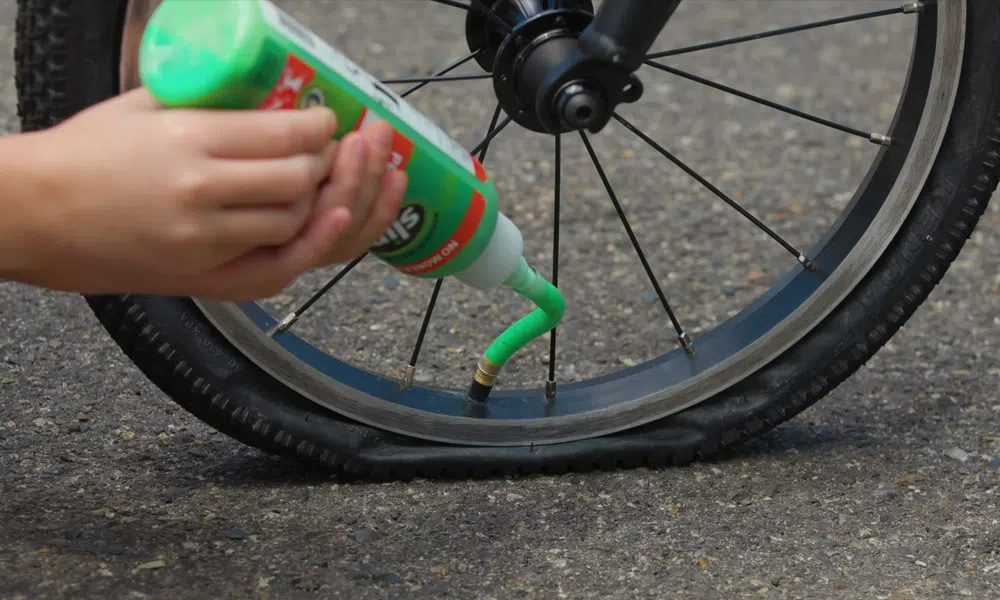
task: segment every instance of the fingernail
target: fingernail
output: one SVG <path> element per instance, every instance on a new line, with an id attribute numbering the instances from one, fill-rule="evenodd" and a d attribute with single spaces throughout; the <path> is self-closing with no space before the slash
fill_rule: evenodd
<path id="1" fill-rule="evenodd" d="M 402 171 L 397 171 L 393 173 L 392 185 L 394 186 L 394 190 L 401 194 L 405 194 L 408 187 L 408 176 L 406 172 Z"/>
<path id="2" fill-rule="evenodd" d="M 322 114 L 325 118 L 327 127 L 331 129 L 336 129 L 337 117 L 335 112 L 331 108 L 320 105 L 318 106 L 311 106 L 305 110 L 310 111 L 317 115 Z"/>
<path id="3" fill-rule="evenodd" d="M 380 149 L 390 149 L 393 141 L 394 131 L 391 126 L 386 125 L 386 126 L 381 127 L 376 137 L 376 143 Z"/>

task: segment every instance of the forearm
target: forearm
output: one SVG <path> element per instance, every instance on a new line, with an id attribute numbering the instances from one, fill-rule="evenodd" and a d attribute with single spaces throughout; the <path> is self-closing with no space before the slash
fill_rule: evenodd
<path id="1" fill-rule="evenodd" d="M 43 150 L 36 142 L 38 133 L 9 135 L 0 139 L 0 212 L 3 216 L 0 220 L 0 279 L 19 280 L 33 268 L 45 244 L 42 217 L 44 210 L 44 181 L 39 175 L 38 152 Z"/>

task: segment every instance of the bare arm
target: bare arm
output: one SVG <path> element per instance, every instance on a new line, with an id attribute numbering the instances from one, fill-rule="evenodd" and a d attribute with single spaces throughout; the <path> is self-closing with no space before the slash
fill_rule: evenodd
<path id="1" fill-rule="evenodd" d="M 44 209 L 44 183 L 38 172 L 37 162 L 31 160 L 40 151 L 37 133 L 27 133 L 0 137 L 0 216 L 0 279 L 23 280 L 36 265 L 41 246 L 45 244 L 42 225 Z"/>
<path id="2" fill-rule="evenodd" d="M 269 297 L 307 270 L 360 255 L 395 219 L 407 184 L 404 172 L 385 172 L 391 149 L 391 127 L 379 121 L 332 144 L 336 116 L 324 108 L 295 111 L 163 111 L 144 90 L 138 89 L 88 109 L 49 130 L 0 138 L 0 277 L 53 289 L 83 293 L 136 293 L 195 296 L 234 301 Z"/>

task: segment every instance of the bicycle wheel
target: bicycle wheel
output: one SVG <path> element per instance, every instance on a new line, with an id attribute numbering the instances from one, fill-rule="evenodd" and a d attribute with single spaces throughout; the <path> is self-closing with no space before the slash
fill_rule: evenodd
<path id="1" fill-rule="evenodd" d="M 877 2 L 800 3 L 782 9 L 785 17 L 817 16 L 751 34 L 657 51 L 639 73 L 648 90 L 640 102 L 622 107 L 603 137 L 574 132 L 551 137 L 511 109 L 500 70 L 517 68 L 500 43 L 515 31 L 541 36 L 582 26 L 594 8 L 588 0 L 530 3 L 495 0 L 488 15 L 481 5 L 439 0 L 425 3 L 283 3 L 304 22 L 336 14 L 335 42 L 370 70 L 411 68 L 414 55 L 391 36 L 398 26 L 421 23 L 418 45 L 442 42 L 445 68 L 385 79 L 391 85 L 414 85 L 403 93 L 444 126 L 478 110 L 484 122 L 482 152 L 506 199 L 502 209 L 524 228 L 528 254 L 567 290 L 567 318 L 551 339 L 538 341 L 511 362 L 485 410 L 471 410 L 462 388 L 474 370 L 476 352 L 525 307 L 501 291 L 491 298 L 461 288 L 459 283 L 402 281 L 372 258 L 309 274 L 280 297 L 242 305 L 135 295 L 87 298 L 102 324 L 132 361 L 169 396 L 206 423 L 238 440 L 274 453 L 309 458 L 351 473 L 396 477 L 578 470 L 619 466 L 676 464 L 709 457 L 778 425 L 831 391 L 877 351 L 929 295 L 972 231 L 997 184 L 1000 137 L 1000 69 L 996 61 L 1000 6 L 990 0 L 946 0 L 889 5 Z M 155 0 L 19 0 L 16 75 L 24 129 L 43 129 L 136 83 L 135 46 Z M 776 91 L 774 101 L 721 82 L 734 74 L 699 75 L 677 65 L 708 50 L 717 52 L 704 69 L 718 72 L 725 48 L 752 66 L 749 45 L 859 26 L 858 39 L 888 44 L 877 58 L 899 63 L 898 103 L 873 115 L 844 99 L 829 118 L 810 110 L 808 100 L 863 90 L 872 82 L 824 88 L 825 69 L 794 68 L 813 92 Z M 843 149 L 803 177 L 767 169 L 768 151 L 740 155 L 759 182 L 799 186 L 806 206 L 780 206 L 760 194 L 727 192 L 742 173 L 691 165 L 681 157 L 686 148 L 712 154 L 707 140 L 737 137 L 780 136 L 792 165 L 823 139 Z M 677 86 L 697 85 L 727 97 L 725 106 L 784 113 L 796 129 L 756 131 L 726 117 L 723 134 L 709 137 L 711 118 Z M 660 46 L 698 32 L 699 11 L 686 3 L 661 37 Z M 691 133 L 676 139 L 654 139 L 639 122 L 677 120 Z M 716 281 L 711 275 L 726 260 L 745 260 L 748 284 Z M 697 231 L 672 230 L 670 211 L 696 211 Z M 644 184 L 648 195 L 631 202 L 614 185 L 619 181 Z M 638 176 L 608 158 L 608 149 L 650 168 Z M 761 52 L 757 69 L 788 54 L 773 44 Z M 713 247 L 735 236 L 740 242 L 728 256 L 716 256 Z M 831 191 L 830 165 L 853 186 Z M 627 315 L 640 338 L 626 348 L 623 343 Z M 478 141 L 468 129 L 453 125 L 450 132 L 471 145 Z M 587 166 L 594 188 L 566 176 Z M 746 15 L 774 9 L 774 4 L 746 2 Z M 388 327 L 388 314 L 403 315 L 407 328 Z M 613 226 L 622 229 L 618 245 L 601 236 Z M 820 47 L 824 65 L 837 65 L 836 53 Z M 713 150 L 722 162 L 734 162 L 728 146 Z M 552 181 L 549 196 L 536 193 L 542 176 Z M 606 258 L 605 272 L 594 268 L 594 256 Z M 548 151 L 525 168 L 525 155 Z M 583 361 L 584 350 L 594 350 L 598 358 Z"/>

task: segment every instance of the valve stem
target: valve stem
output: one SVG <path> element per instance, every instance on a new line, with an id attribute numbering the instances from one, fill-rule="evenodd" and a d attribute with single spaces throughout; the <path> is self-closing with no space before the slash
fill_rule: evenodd
<path id="1" fill-rule="evenodd" d="M 477 365 L 477 371 L 468 393 L 469 400 L 479 403 L 484 403 L 488 401 L 488 398 L 496 382 L 496 379 L 499 372 L 499 367 L 482 356 Z"/>

